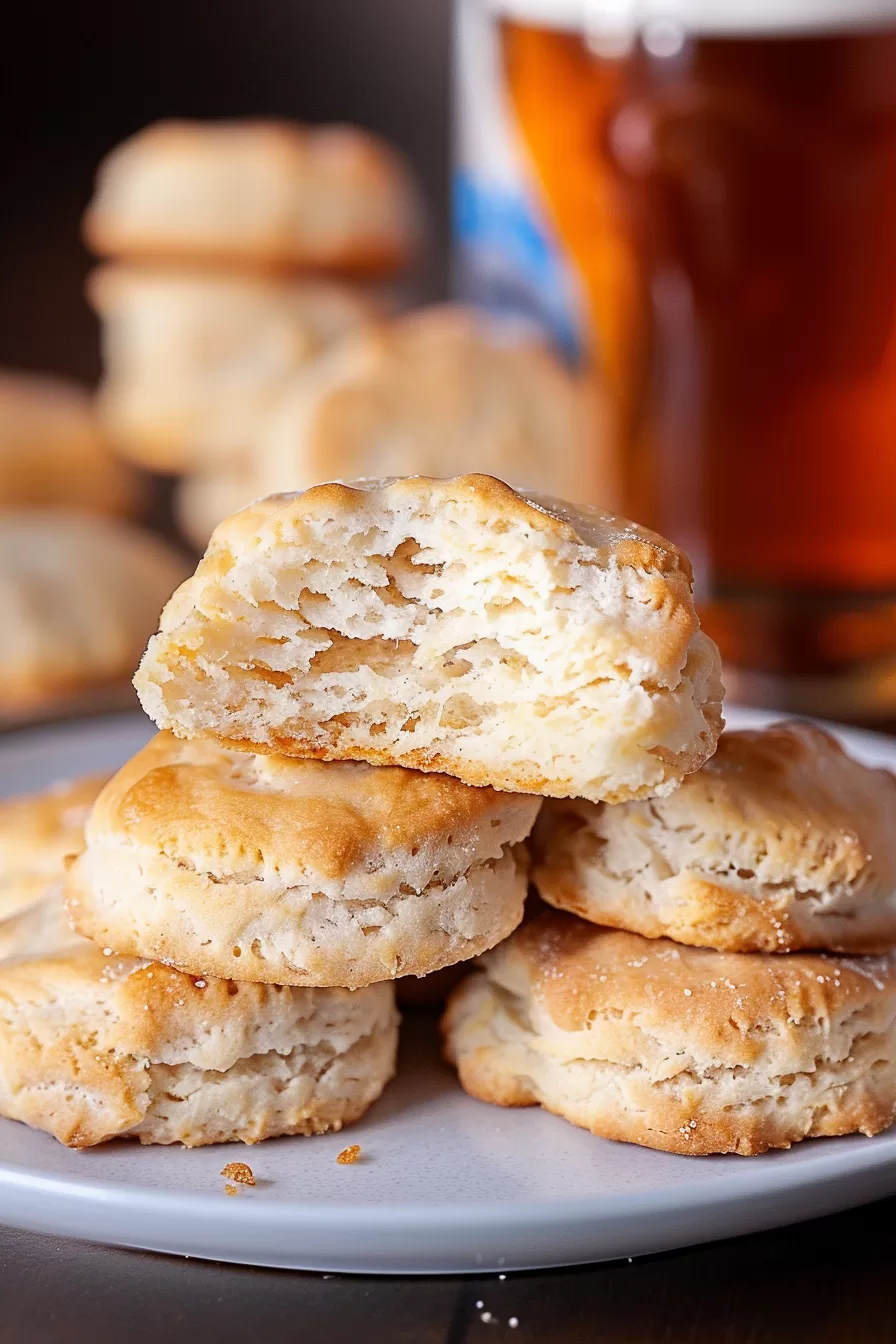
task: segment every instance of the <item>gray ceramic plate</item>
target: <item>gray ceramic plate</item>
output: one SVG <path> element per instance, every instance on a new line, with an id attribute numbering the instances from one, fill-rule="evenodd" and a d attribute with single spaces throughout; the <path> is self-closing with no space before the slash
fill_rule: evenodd
<path id="1" fill-rule="evenodd" d="M 433 1024 L 421 1017 L 406 1025 L 401 1073 L 377 1107 L 345 1136 L 270 1141 L 255 1148 L 155 1149 L 120 1143 L 77 1154 L 14 1122 L 0 1122 L 0 1219 L 16 1226 L 134 1247 L 266 1266 L 375 1273 L 440 1273 L 544 1267 L 643 1254 L 805 1219 L 896 1192 L 896 1134 L 817 1141 L 759 1158 L 683 1158 L 600 1140 L 538 1110 L 503 1111 L 467 1099 L 438 1059 Z M 118 765 L 149 736 L 149 724 L 135 715 L 11 736 L 0 744 L 2 790 L 15 793 L 67 775 Z M 866 733 L 842 733 L 856 755 L 896 768 L 896 744 Z M 249 1160 L 259 1185 L 226 1198 L 220 1168 L 234 1158 Z M 360 1143 L 365 1159 L 354 1166 L 339 1166 L 334 1157 L 348 1141 Z M 768 716 L 727 711 L 732 725 L 765 721 Z"/>

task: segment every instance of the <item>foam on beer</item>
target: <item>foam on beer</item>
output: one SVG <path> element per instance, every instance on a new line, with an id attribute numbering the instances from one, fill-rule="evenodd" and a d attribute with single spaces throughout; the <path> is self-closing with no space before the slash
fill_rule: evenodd
<path id="1" fill-rule="evenodd" d="M 896 0 L 485 0 L 489 8 L 497 14 L 536 26 L 595 33 L 599 38 L 632 37 L 657 21 L 676 23 L 688 32 L 710 35 L 764 34 L 839 31 L 896 23 Z"/>

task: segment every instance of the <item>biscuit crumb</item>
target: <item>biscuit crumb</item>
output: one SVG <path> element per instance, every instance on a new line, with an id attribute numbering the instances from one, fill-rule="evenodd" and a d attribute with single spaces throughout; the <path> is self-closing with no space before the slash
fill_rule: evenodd
<path id="1" fill-rule="evenodd" d="M 361 1155 L 361 1149 L 358 1144 L 348 1146 L 337 1155 L 336 1162 L 341 1165 L 348 1165 L 355 1164 L 359 1159 Z"/>
<path id="2" fill-rule="evenodd" d="M 224 1189 L 225 1195 L 230 1196 L 236 1196 L 238 1192 L 237 1186 L 230 1184 L 225 1184 Z"/>
<path id="3" fill-rule="evenodd" d="M 222 1170 L 220 1174 L 241 1185 L 256 1186 L 256 1180 L 250 1167 L 245 1162 L 235 1161 L 227 1164 Z"/>

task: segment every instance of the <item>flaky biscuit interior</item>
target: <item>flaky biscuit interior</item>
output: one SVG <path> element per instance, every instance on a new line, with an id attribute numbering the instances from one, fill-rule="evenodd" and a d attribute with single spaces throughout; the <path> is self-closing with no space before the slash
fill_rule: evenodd
<path id="1" fill-rule="evenodd" d="M 713 752 L 721 724 L 718 650 L 700 629 L 693 605 L 690 565 L 674 546 L 624 520 L 533 496 L 530 501 L 490 476 L 465 476 L 446 481 L 421 478 L 316 487 L 298 496 L 273 496 L 219 526 L 197 571 L 168 604 L 135 680 L 144 708 L 159 725 L 185 737 L 207 734 L 238 747 L 326 759 L 359 759 L 451 773 L 468 783 L 519 792 L 616 800 L 667 792 Z"/>

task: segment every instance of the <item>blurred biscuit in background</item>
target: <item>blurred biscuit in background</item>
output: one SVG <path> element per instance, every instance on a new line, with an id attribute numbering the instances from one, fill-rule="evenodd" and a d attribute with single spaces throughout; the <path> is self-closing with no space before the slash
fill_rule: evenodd
<path id="1" fill-rule="evenodd" d="M 65 505 L 106 514 L 131 514 L 139 504 L 138 481 L 129 468 L 111 455 L 95 409 L 92 395 L 78 384 L 52 376 L 0 370 L 0 508 Z"/>
<path id="2" fill-rule="evenodd" d="M 184 484 L 177 508 L 182 528 L 196 545 L 204 546 L 216 524 L 257 497 L 282 491 L 304 489 L 317 482 L 421 474 L 444 478 L 471 471 L 489 473 L 518 486 L 582 502 L 612 506 L 617 502 L 599 391 L 591 382 L 571 374 L 540 339 L 501 326 L 462 306 L 439 305 L 359 329 L 309 363 L 277 397 L 259 429 L 252 457 L 224 468 L 210 468 Z"/>
<path id="3" fill-rule="evenodd" d="M 31 715 L 66 712 L 95 701 L 106 704 L 116 691 L 127 704 L 132 700 L 128 683 L 148 638 L 156 628 L 161 607 L 187 571 L 181 557 L 161 539 L 123 522 L 64 510 L 0 511 L 0 723 Z"/>
<path id="4" fill-rule="evenodd" d="M 364 274 L 388 274 L 404 265 L 414 252 L 418 227 L 417 208 L 409 174 L 398 154 L 378 138 L 357 128 L 338 126 L 311 128 L 285 122 L 260 120 L 240 122 L 163 121 L 150 126 L 115 148 L 100 165 L 95 195 L 83 222 L 86 242 L 101 255 L 140 260 L 186 261 L 261 269 L 328 269 Z"/>
<path id="5" fill-rule="evenodd" d="M 96 271 L 89 280 L 89 298 L 103 321 L 104 378 L 99 392 L 99 409 L 106 431 L 120 453 L 143 466 L 159 471 L 179 471 L 243 452 L 277 389 L 324 347 L 374 315 L 375 301 L 361 288 L 324 280 L 279 280 L 268 277 L 109 264 Z"/>

